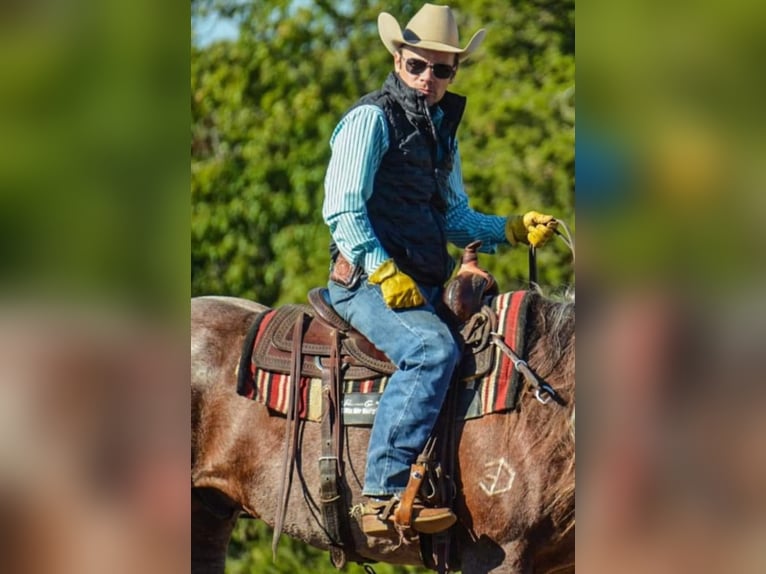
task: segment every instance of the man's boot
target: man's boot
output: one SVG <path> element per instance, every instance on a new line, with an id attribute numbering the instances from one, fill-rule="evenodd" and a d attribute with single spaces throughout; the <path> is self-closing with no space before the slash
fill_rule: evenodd
<path id="1" fill-rule="evenodd" d="M 418 532 L 429 534 L 437 533 L 446 530 L 456 522 L 456 517 L 452 510 L 446 507 L 428 508 L 417 500 L 412 504 L 409 524 L 402 523 L 397 520 L 397 513 L 401 507 L 401 500 L 395 497 L 388 501 L 370 501 L 361 506 L 361 526 L 364 533 L 368 535 L 377 536 L 395 532 L 395 526 L 412 529 Z"/>
<path id="2" fill-rule="evenodd" d="M 395 526 L 401 529 L 412 529 L 418 532 L 430 534 L 441 532 L 452 526 L 456 521 L 456 517 L 450 508 L 444 507 L 427 508 L 417 498 L 425 473 L 425 464 L 420 461 L 412 465 L 409 481 L 401 497 L 393 497 L 388 501 L 370 501 L 362 506 L 361 515 L 362 530 L 369 535 L 380 535 L 392 531 Z"/>

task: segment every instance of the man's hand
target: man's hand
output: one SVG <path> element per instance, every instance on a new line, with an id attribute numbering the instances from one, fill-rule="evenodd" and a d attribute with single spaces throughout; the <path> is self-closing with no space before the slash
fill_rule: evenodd
<path id="1" fill-rule="evenodd" d="M 370 283 L 380 285 L 385 302 L 391 309 L 399 309 L 419 306 L 425 304 L 425 300 L 417 285 L 413 279 L 398 269 L 391 258 L 382 264 L 369 278 Z"/>
<path id="2" fill-rule="evenodd" d="M 554 233 L 557 227 L 558 223 L 554 217 L 550 215 L 546 215 L 535 211 L 530 211 L 522 215 L 515 215 L 508 217 L 505 229 L 506 236 L 509 242 L 513 245 L 520 243 L 528 244 L 534 247 L 539 247 L 545 244 Z"/>

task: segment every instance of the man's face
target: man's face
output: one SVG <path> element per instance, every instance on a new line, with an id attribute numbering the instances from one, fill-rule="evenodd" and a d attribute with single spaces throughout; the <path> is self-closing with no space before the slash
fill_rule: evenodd
<path id="1" fill-rule="evenodd" d="M 402 46 L 401 50 L 394 54 L 395 69 L 402 81 L 410 87 L 420 91 L 426 98 L 427 104 L 431 106 L 439 102 L 454 79 L 455 71 L 453 70 L 447 78 L 441 78 L 437 75 L 445 75 L 447 68 L 454 68 L 456 60 L 455 54 Z"/>

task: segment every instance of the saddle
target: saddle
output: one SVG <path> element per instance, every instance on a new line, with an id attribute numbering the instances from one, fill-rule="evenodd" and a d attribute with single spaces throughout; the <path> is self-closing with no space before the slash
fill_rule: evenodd
<path id="1" fill-rule="evenodd" d="M 364 336 L 350 326 L 335 312 L 327 301 L 327 288 L 314 288 L 308 294 L 310 305 L 300 304 L 288 304 L 275 310 L 253 350 L 252 360 L 261 368 L 268 371 L 289 374 L 293 366 L 295 347 L 295 324 L 300 315 L 304 317 L 304 330 L 301 348 L 301 376 L 321 379 L 323 370 L 328 368 L 335 335 L 340 333 L 340 368 L 344 380 L 355 381 L 373 379 L 391 375 L 395 372 L 396 366 Z M 489 336 L 497 321 L 487 310 L 479 309 L 463 327 L 460 332 L 464 350 L 457 377 L 465 381 L 481 378 L 491 369 L 493 356 Z"/>
<path id="2" fill-rule="evenodd" d="M 290 374 L 296 350 L 302 355 L 301 376 L 320 378 L 328 365 L 337 334 L 341 335 L 339 339 L 342 371 L 345 380 L 364 380 L 392 374 L 397 369 L 386 356 L 335 312 L 327 302 L 327 288 L 314 288 L 308 294 L 309 304 L 287 304 L 275 310 L 253 350 L 253 360 L 261 369 Z M 294 326 L 301 316 L 305 317 L 300 350 L 296 349 L 295 331 Z"/>
<path id="3" fill-rule="evenodd" d="M 314 288 L 308 294 L 308 304 L 289 304 L 272 311 L 262 334 L 254 345 L 252 361 L 264 370 L 287 374 L 292 372 L 297 353 L 301 358 L 301 376 L 319 379 L 330 365 L 333 348 L 338 344 L 339 366 L 343 380 L 355 381 L 379 378 L 393 374 L 397 367 L 364 336 L 353 328 L 331 307 L 327 288 Z M 463 354 L 458 369 L 457 380 L 468 381 L 480 378 L 492 369 L 493 355 L 489 334 L 496 329 L 497 319 L 483 303 L 486 296 L 498 293 L 493 279 L 486 273 L 478 274 L 472 269 L 476 267 L 476 251 L 481 243 L 475 242 L 467 246 L 463 256 L 461 270 L 448 284 L 437 312 L 458 332 Z M 300 317 L 304 318 L 301 346 L 296 349 L 295 326 Z"/>

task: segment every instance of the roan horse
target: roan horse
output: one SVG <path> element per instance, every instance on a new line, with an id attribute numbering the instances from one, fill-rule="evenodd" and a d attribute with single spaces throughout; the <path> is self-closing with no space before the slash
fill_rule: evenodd
<path id="1" fill-rule="evenodd" d="M 515 410 L 456 423 L 458 443 L 455 510 L 458 516 L 458 566 L 465 574 L 567 572 L 574 571 L 575 441 L 575 400 L 574 301 L 558 302 L 535 293 L 528 307 L 527 333 L 527 362 L 532 371 L 566 400 L 566 406 L 538 401 L 529 385 L 524 386 Z M 272 415 L 265 406 L 236 394 L 236 370 L 246 333 L 263 306 L 246 300 L 226 297 L 198 297 L 191 301 L 192 453 L 192 573 L 223 573 L 229 537 L 239 516 L 257 517 L 273 527 L 278 513 L 285 417 Z M 291 488 L 283 532 L 318 548 L 329 549 L 317 507 L 319 473 L 316 462 L 321 449 L 319 424 L 302 424 L 295 470 L 298 484 Z M 349 518 L 357 553 L 370 561 L 421 565 L 417 545 L 377 538 L 369 543 L 353 519 Z M 359 501 L 369 428 L 345 427 L 346 482 L 354 501 Z"/>

